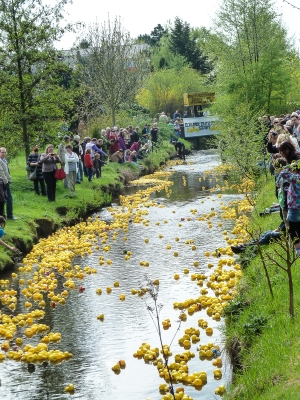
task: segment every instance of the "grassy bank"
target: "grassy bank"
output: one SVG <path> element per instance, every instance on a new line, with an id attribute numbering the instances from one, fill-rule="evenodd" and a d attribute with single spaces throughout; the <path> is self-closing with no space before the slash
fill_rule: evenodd
<path id="1" fill-rule="evenodd" d="M 85 179 L 81 184 L 76 185 L 76 196 L 71 196 L 69 190 L 64 188 L 62 180 L 57 182 L 56 203 L 50 203 L 42 196 L 36 195 L 33 190 L 33 183 L 27 179 L 26 164 L 25 156 L 21 155 L 10 160 L 10 170 L 13 181 L 11 185 L 14 215 L 18 220 L 7 220 L 5 232 L 5 241 L 9 244 L 15 246 L 25 254 L 30 250 L 39 237 L 45 237 L 63 226 L 73 224 L 90 214 L 111 203 L 112 196 L 119 194 L 123 186 L 131 180 L 137 179 L 141 172 L 138 167 L 130 163 L 123 164 L 109 163 L 102 168 L 102 177 L 89 182 Z M 141 162 L 144 166 L 143 174 L 152 172 L 175 155 L 174 146 L 170 144 L 166 138 L 157 149 Z M 0 245 L 0 271 L 14 264 L 13 253 Z M 187 149 L 191 144 L 187 143 Z"/>
<path id="2" fill-rule="evenodd" d="M 256 255 L 249 263 L 245 262 L 251 260 L 253 251 L 249 249 L 242 257 L 246 266 L 240 283 L 238 295 L 226 309 L 226 328 L 225 333 L 226 347 L 233 360 L 237 371 L 234 377 L 234 382 L 223 399 L 264 400 L 271 400 L 278 399 L 295 400 L 300 398 L 299 391 L 300 386 L 298 353 L 300 353 L 300 343 L 298 336 L 300 317 L 300 263 L 298 259 L 293 268 L 293 275 L 295 306 L 295 317 L 291 318 L 289 314 L 289 295 L 287 274 L 273 263 L 267 267 L 274 295 L 271 297 L 261 259 Z M 276 201 L 274 190 L 274 177 L 267 179 L 260 192 L 252 222 L 252 226 L 263 231 L 276 228 L 280 222 L 279 213 L 260 217 L 257 212 L 262 211 Z M 265 245 L 270 251 L 275 244 Z"/>

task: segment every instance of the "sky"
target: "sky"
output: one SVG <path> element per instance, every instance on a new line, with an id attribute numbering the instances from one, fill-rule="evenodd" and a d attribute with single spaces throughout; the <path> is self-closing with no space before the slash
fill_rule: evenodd
<path id="1" fill-rule="evenodd" d="M 154 27 L 160 24 L 163 26 L 169 21 L 173 22 L 177 16 L 182 20 L 189 23 L 191 27 L 199 27 L 203 26 L 210 29 L 213 25 L 213 19 L 222 2 L 221 0 L 187 0 L 186 3 L 175 0 L 150 0 L 146 1 L 138 0 L 99 0 L 73 0 L 72 4 L 66 6 L 66 21 L 70 23 L 80 23 L 88 25 L 97 22 L 101 24 L 109 19 L 112 20 L 116 17 L 120 17 L 124 29 L 130 32 L 132 38 L 134 38 L 141 34 L 150 34 Z M 300 0 L 289 0 L 289 3 L 299 8 L 294 8 L 285 0 L 273 0 L 278 14 L 282 15 L 282 19 L 285 26 L 288 30 L 289 36 L 294 37 L 295 43 L 295 47 L 299 50 L 300 47 Z M 65 34 L 64 38 L 55 46 L 59 49 L 67 49 L 71 48 L 76 38 L 76 34 Z M 54 0 L 48 2 L 54 3 Z"/>

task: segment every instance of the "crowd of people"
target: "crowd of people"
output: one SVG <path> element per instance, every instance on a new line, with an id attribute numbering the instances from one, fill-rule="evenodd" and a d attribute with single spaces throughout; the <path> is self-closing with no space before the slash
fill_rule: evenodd
<path id="1" fill-rule="evenodd" d="M 76 190 L 76 184 L 80 184 L 85 176 L 89 182 L 102 177 L 102 167 L 109 162 L 125 163 L 130 162 L 143 169 L 140 161 L 147 156 L 154 146 L 158 146 L 159 138 L 159 130 L 155 118 L 152 125 L 146 123 L 140 131 L 138 125 L 134 128 L 130 125 L 125 128 L 115 127 L 102 129 L 100 139 L 84 136 L 87 132 L 85 122 L 80 120 L 77 133 L 72 138 L 67 129 L 63 129 L 64 135 L 56 151 L 53 144 L 48 144 L 45 150 L 41 151 L 38 146 L 34 146 L 27 160 L 28 178 L 33 181 L 33 189 L 36 194 L 47 197 L 49 202 L 54 202 L 56 195 L 56 185 L 58 177 L 57 170 L 63 170 L 64 178 L 64 187 L 69 189 L 72 195 Z M 10 186 L 12 180 L 9 170 L 6 149 L 1 147 L 0 154 L 0 215 L 8 219 L 17 219 L 13 214 L 13 202 Z M 182 157 L 181 147 L 175 143 L 178 151 Z"/>
<path id="2" fill-rule="evenodd" d="M 144 158 L 158 141 L 158 130 L 157 123 L 153 123 L 152 128 L 146 123 L 140 135 L 138 126 L 134 129 L 130 125 L 125 129 L 117 127 L 103 129 L 101 132 L 101 139 L 87 137 L 86 135 L 83 139 L 78 135 L 74 135 L 72 139 L 69 134 L 64 135 L 61 143 L 59 145 L 56 153 L 52 144 L 48 144 L 44 152 L 40 152 L 38 147 L 34 146 L 32 152 L 29 156 L 27 161 L 28 171 L 29 175 L 36 171 L 33 181 L 34 190 L 37 195 L 47 196 L 50 202 L 55 201 L 57 174 L 57 169 L 63 169 L 65 175 L 64 182 L 65 188 L 69 188 L 71 194 L 75 194 L 76 185 L 81 183 L 85 176 L 89 182 L 102 177 L 102 167 L 108 162 L 112 162 L 123 163 L 128 162 L 136 164 L 141 169 L 144 167 L 138 161 Z M 84 122 L 80 121 L 78 129 L 83 136 L 85 126 Z"/>
<path id="3" fill-rule="evenodd" d="M 33 183 L 33 188 L 36 195 L 41 195 L 47 198 L 49 202 L 55 202 L 57 179 L 64 179 L 64 187 L 69 189 L 71 196 L 75 194 L 76 184 L 80 184 L 85 176 L 89 182 L 102 177 L 102 167 L 109 162 L 124 163 L 133 163 L 141 169 L 144 168 L 140 161 L 150 153 L 155 147 L 159 146 L 159 133 L 158 122 L 155 117 L 152 124 L 145 124 L 141 131 L 138 126 L 134 128 L 130 125 L 125 128 L 115 127 L 102 129 L 100 139 L 84 136 L 87 132 L 86 125 L 83 119 L 79 121 L 77 134 L 70 136 L 66 122 L 63 119 L 63 125 L 61 130 L 63 134 L 62 140 L 56 151 L 54 144 L 48 144 L 43 152 L 38 146 L 34 146 L 31 153 L 28 157 L 26 168 L 28 177 Z M 4 233 L 3 228 L 6 220 L 17 220 L 13 213 L 13 199 L 10 186 L 12 179 L 10 174 L 6 149 L 3 146 L 0 150 L 0 244 L 17 253 L 16 248 L 10 246 L 1 240 Z M 179 133 L 169 142 L 173 143 L 179 157 L 185 159 L 183 143 L 178 141 Z M 169 117 L 164 121 L 174 128 L 174 133 L 179 131 L 180 117 L 179 110 L 174 113 L 175 124 Z"/>
<path id="4" fill-rule="evenodd" d="M 275 193 L 279 203 L 273 209 L 279 210 L 282 221 L 279 227 L 274 231 L 267 231 L 258 241 L 261 244 L 269 243 L 270 239 L 277 239 L 280 235 L 280 231 L 288 232 L 294 244 L 296 256 L 300 255 L 300 109 L 290 114 L 277 116 L 264 116 L 260 122 L 264 123 L 268 130 L 266 141 L 266 150 L 270 157 L 269 164 L 270 173 L 274 175 Z M 236 253 L 246 250 L 247 245 L 242 246 L 232 246 L 232 250 Z M 248 245 L 255 245 L 257 241 L 251 241 Z"/>

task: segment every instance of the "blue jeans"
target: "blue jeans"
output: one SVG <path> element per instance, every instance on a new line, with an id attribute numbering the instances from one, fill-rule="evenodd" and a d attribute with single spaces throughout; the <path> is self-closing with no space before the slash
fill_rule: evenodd
<path id="1" fill-rule="evenodd" d="M 7 191 L 6 208 L 6 214 L 8 219 L 12 219 L 13 217 L 13 199 L 11 193 L 10 187 L 10 183 L 7 183 L 6 186 Z"/>
<path id="2" fill-rule="evenodd" d="M 289 208 L 288 210 L 287 217 L 287 221 L 294 222 L 300 222 L 300 209 L 293 209 Z"/>
<path id="3" fill-rule="evenodd" d="M 93 168 L 86 168 L 88 179 L 89 182 L 91 182 L 93 175 Z"/>
<path id="4" fill-rule="evenodd" d="M 77 183 L 81 181 L 83 181 L 83 169 L 81 160 L 79 160 L 78 165 L 78 169 L 77 173 L 76 180 Z"/>
<path id="5" fill-rule="evenodd" d="M 261 245 L 265 244 L 269 244 L 271 239 L 277 239 L 280 237 L 281 233 L 276 231 L 269 230 L 265 232 L 260 236 L 258 243 Z M 248 244 L 256 244 L 256 241 L 252 241 Z"/>

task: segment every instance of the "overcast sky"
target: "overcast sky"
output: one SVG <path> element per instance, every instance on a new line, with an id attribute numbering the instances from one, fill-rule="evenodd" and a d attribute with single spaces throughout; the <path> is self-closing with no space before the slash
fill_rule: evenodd
<path id="1" fill-rule="evenodd" d="M 147 1 L 137 0 L 99 0 L 73 0 L 73 4 L 67 6 L 66 10 L 68 14 L 66 17 L 67 22 L 80 22 L 86 24 L 96 22 L 101 23 L 108 20 L 108 15 L 111 21 L 116 17 L 121 17 L 122 26 L 129 31 L 132 37 L 136 37 L 141 34 L 150 33 L 156 25 L 161 24 L 163 27 L 169 20 L 173 22 L 176 16 L 189 23 L 191 27 L 199 27 L 204 26 L 208 28 L 213 26 L 213 19 L 222 2 L 221 0 L 190 0 L 184 1 L 172 0 L 151 0 Z M 282 19 L 289 32 L 290 36 L 295 36 L 295 45 L 299 49 L 300 45 L 299 41 L 300 37 L 300 10 L 294 8 L 283 0 L 274 0 L 278 14 L 282 14 Z M 57 49 L 69 49 L 74 43 L 76 35 L 66 34 L 61 42 L 57 44 Z M 295 6 L 300 8 L 300 0 L 289 0 L 289 2 Z"/>

